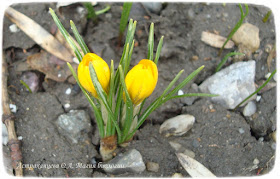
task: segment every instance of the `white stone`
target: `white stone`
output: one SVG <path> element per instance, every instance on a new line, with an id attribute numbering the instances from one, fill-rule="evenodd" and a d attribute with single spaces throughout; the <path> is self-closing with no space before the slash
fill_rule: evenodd
<path id="1" fill-rule="evenodd" d="M 69 108 L 70 106 L 69 102 L 68 104 L 67 102 L 64 106 L 65 108 Z"/>
<path id="2" fill-rule="evenodd" d="M 16 24 L 13 24 L 9 26 L 9 29 L 12 33 L 16 33 L 20 31 L 20 30 L 17 26 Z"/>
<path id="3" fill-rule="evenodd" d="M 181 90 L 179 90 L 178 93 L 179 96 L 184 94 L 185 93 Z"/>
<path id="4" fill-rule="evenodd" d="M 256 100 L 258 103 L 261 99 L 261 96 L 259 95 L 257 95 Z"/>
<path id="5" fill-rule="evenodd" d="M 9 104 L 9 105 L 11 112 L 16 113 L 17 110 L 17 106 L 14 104 Z"/>
<path id="6" fill-rule="evenodd" d="M 254 114 L 255 112 L 256 114 L 257 108 L 255 102 L 251 101 L 245 106 L 245 107 L 243 111 L 243 115 L 246 116 L 250 116 Z"/>
<path id="7" fill-rule="evenodd" d="M 167 120 L 160 126 L 159 133 L 164 135 L 166 137 L 174 135 L 175 136 L 180 136 L 184 134 L 189 131 L 192 127 L 195 121 L 195 117 L 191 115 L 187 114 L 183 114 L 169 119 Z"/>
<path id="8" fill-rule="evenodd" d="M 270 72 L 265 75 L 265 79 L 268 79 L 270 77 L 271 73 Z"/>
<path id="9" fill-rule="evenodd" d="M 247 62 L 239 62 L 235 63 L 211 76 L 207 79 L 199 86 L 199 90 L 206 93 L 216 94 L 220 96 L 210 98 L 212 101 L 221 105 L 228 109 L 233 109 L 241 102 L 251 94 L 255 91 L 255 82 L 254 84 L 255 76 L 255 71 L 256 61 L 249 61 Z M 257 97 L 255 95 L 248 100 L 253 100 Z"/>
<path id="10" fill-rule="evenodd" d="M 67 88 L 67 90 L 65 92 L 66 96 L 67 95 L 71 94 L 71 88 Z"/>

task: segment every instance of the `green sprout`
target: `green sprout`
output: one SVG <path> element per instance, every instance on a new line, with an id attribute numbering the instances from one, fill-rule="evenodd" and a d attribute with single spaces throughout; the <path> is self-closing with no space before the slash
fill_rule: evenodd
<path id="1" fill-rule="evenodd" d="M 132 2 L 124 2 L 123 4 L 123 8 L 120 21 L 119 32 L 119 43 L 120 45 L 124 34 L 124 32 L 126 28 L 130 12 L 130 10 L 132 6 Z"/>
<path id="2" fill-rule="evenodd" d="M 249 13 L 249 9 L 247 4 L 244 4 L 246 12 L 244 14 L 242 6 L 240 3 L 239 6 L 241 14 L 240 20 L 237 22 L 235 26 L 229 34 L 226 40 L 223 45 L 219 51 L 219 56 L 220 56 L 224 48 L 227 43 L 232 37 L 238 29 L 239 29 L 243 22 L 245 18 L 248 14 Z"/>

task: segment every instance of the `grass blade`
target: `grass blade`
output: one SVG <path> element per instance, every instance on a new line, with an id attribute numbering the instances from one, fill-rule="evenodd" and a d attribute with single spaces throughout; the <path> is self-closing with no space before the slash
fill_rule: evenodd
<path id="1" fill-rule="evenodd" d="M 121 42 L 121 41 L 123 37 L 124 32 L 126 28 L 128 19 L 129 17 L 130 11 L 132 4 L 132 2 L 124 2 L 123 4 L 123 8 L 120 21 L 119 32 L 119 42 Z M 120 44 L 122 43 L 118 43 Z"/>
<path id="2" fill-rule="evenodd" d="M 102 137 L 103 139 L 105 135 L 104 130 L 104 125 L 103 121 L 102 116 L 99 109 L 98 108 L 94 103 L 91 97 L 90 96 L 82 86 L 79 81 L 77 75 L 74 70 L 70 63 L 67 63 L 67 64 L 69 68 L 72 73 L 72 74 L 76 81 L 79 86 L 84 94 L 91 105 L 94 111 L 95 118 L 97 122 L 98 127 L 101 139 Z"/>
<path id="3" fill-rule="evenodd" d="M 235 52 L 231 52 L 227 54 L 218 65 L 215 71 L 216 72 L 218 72 L 221 68 L 226 62 L 228 58 L 234 55 L 245 55 L 243 53 Z"/>
<path id="4" fill-rule="evenodd" d="M 263 19 L 262 18 L 263 23 L 266 23 L 272 12 L 271 9 L 270 12 L 269 10 Z"/>
<path id="5" fill-rule="evenodd" d="M 215 97 L 220 95 L 211 94 L 203 93 L 187 93 L 189 94 L 180 95 L 172 96 L 164 99 L 162 103 L 164 103 L 168 101 L 168 100 L 180 98 L 189 97 Z"/>
<path id="6" fill-rule="evenodd" d="M 97 16 L 102 14 L 110 10 L 111 6 L 109 5 L 108 4 L 105 8 L 98 11 L 96 11 L 96 14 Z"/>
<path id="7" fill-rule="evenodd" d="M 66 40 L 73 50 L 76 56 L 79 61 L 82 61 L 83 56 L 81 54 L 78 48 L 74 42 L 71 38 L 71 37 L 62 24 L 54 12 L 50 7 L 49 10 L 53 18 L 53 19 L 58 27 L 60 31 Z"/>
<path id="8" fill-rule="evenodd" d="M 79 45 L 81 48 L 85 56 L 87 53 L 91 53 L 90 52 L 88 48 L 83 39 L 79 33 L 73 21 L 71 19 L 70 22 L 71 28 Z"/>
<path id="9" fill-rule="evenodd" d="M 114 113 L 113 113 L 111 108 L 108 103 L 107 99 L 107 95 L 105 91 L 103 89 L 98 79 L 94 68 L 92 64 L 92 62 L 90 62 L 89 66 L 90 76 L 93 84 L 95 88 L 99 98 L 101 100 L 105 107 L 107 111 L 111 118 L 114 118 Z M 115 120 L 112 120 L 112 121 L 114 124 L 117 131 L 118 137 L 119 138 L 121 138 L 121 132 L 119 127 Z"/>
<path id="10" fill-rule="evenodd" d="M 133 104 L 127 89 L 126 86 L 124 77 L 124 73 L 122 69 L 121 65 L 119 65 L 120 76 L 120 80 L 123 88 L 123 90 L 125 93 L 126 101 L 125 99 L 126 111 L 126 116 L 124 126 L 123 137 L 120 141 L 120 143 L 125 142 L 126 136 L 128 133 L 133 120 Z"/>
<path id="11" fill-rule="evenodd" d="M 241 4 L 239 4 L 240 12 L 241 12 L 241 16 L 240 20 L 236 23 L 235 27 L 234 27 L 228 36 L 226 41 L 225 41 L 223 45 L 219 51 L 219 56 L 220 56 L 224 48 L 224 47 L 227 43 L 232 37 L 237 30 L 238 30 L 241 25 L 242 25 L 243 21 L 248 14 L 249 13 L 249 9 L 247 4 L 244 4 L 246 10 L 245 14 L 244 14 Z"/>
<path id="12" fill-rule="evenodd" d="M 149 36 L 148 41 L 148 56 L 147 58 L 151 60 L 153 60 L 153 56 L 154 42 L 154 23 L 151 23 L 150 28 Z"/>
<path id="13" fill-rule="evenodd" d="M 89 2 L 85 2 L 83 3 L 86 8 L 88 12 L 87 17 L 89 19 L 93 19 L 94 22 L 97 22 L 97 16 L 95 11 L 91 3 Z"/>
<path id="14" fill-rule="evenodd" d="M 32 91 L 28 85 L 22 80 L 20 80 L 20 83 L 27 88 L 27 89 L 31 94 L 32 92 Z"/>
<path id="15" fill-rule="evenodd" d="M 178 85 L 166 96 L 169 97 L 175 94 L 176 93 L 182 88 L 190 81 L 196 76 L 197 76 L 197 75 L 204 67 L 204 65 L 200 67 L 189 75 Z"/>
<path id="16" fill-rule="evenodd" d="M 159 42 L 157 47 L 156 56 L 154 60 L 155 64 L 157 65 L 159 57 L 160 57 L 160 53 L 162 48 L 163 42 L 163 40 L 164 36 L 162 36 Z"/>
<path id="17" fill-rule="evenodd" d="M 254 92 L 245 99 L 234 108 L 234 110 L 235 110 L 249 99 L 256 94 L 264 87 L 267 85 L 267 84 L 271 79 L 276 72 L 276 68 L 271 74 L 267 80 L 264 82 L 266 83 L 264 83 Z"/>

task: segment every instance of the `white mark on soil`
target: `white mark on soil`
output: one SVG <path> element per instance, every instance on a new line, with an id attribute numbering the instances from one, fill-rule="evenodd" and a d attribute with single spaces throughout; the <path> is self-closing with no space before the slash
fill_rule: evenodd
<path id="1" fill-rule="evenodd" d="M 178 95 L 183 95 L 185 93 L 181 90 L 179 90 L 178 93 Z"/>
<path id="2" fill-rule="evenodd" d="M 9 26 L 9 29 L 12 33 L 16 33 L 20 31 L 20 30 L 17 26 L 16 24 L 13 24 Z"/>
<path id="3" fill-rule="evenodd" d="M 66 96 L 67 95 L 71 94 L 71 88 L 67 88 L 67 90 L 65 92 Z"/>
<path id="4" fill-rule="evenodd" d="M 16 113 L 17 109 L 17 106 L 14 104 L 9 104 L 9 106 L 11 110 L 11 112 Z"/>
<path id="5" fill-rule="evenodd" d="M 70 104 L 68 103 L 64 105 L 65 108 L 69 108 L 70 106 Z"/>

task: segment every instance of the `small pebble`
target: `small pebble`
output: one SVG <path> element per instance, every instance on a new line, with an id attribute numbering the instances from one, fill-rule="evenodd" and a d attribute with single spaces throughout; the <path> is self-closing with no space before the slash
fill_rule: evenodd
<path id="1" fill-rule="evenodd" d="M 277 75 L 276 72 L 273 76 L 274 81 L 277 81 Z"/>
<path id="2" fill-rule="evenodd" d="M 181 90 L 179 90 L 178 93 L 179 96 L 184 94 L 185 93 Z"/>
<path id="3" fill-rule="evenodd" d="M 71 88 L 67 88 L 67 90 L 65 92 L 66 96 L 67 95 L 71 94 Z"/>
<path id="4" fill-rule="evenodd" d="M 154 162 L 147 162 L 146 166 L 148 171 L 154 172 L 158 172 L 159 170 L 159 164 Z"/>
<path id="5" fill-rule="evenodd" d="M 9 105 L 11 112 L 16 113 L 17 110 L 17 106 L 14 104 L 9 104 Z"/>
<path id="6" fill-rule="evenodd" d="M 265 75 L 265 79 L 268 79 L 270 77 L 271 73 L 270 72 Z"/>
<path id="7" fill-rule="evenodd" d="M 259 163 L 259 161 L 256 157 L 253 162 L 254 165 L 258 165 Z"/>
<path id="8" fill-rule="evenodd" d="M 9 29 L 12 33 L 16 33 L 20 31 L 20 30 L 17 26 L 16 24 L 13 24 L 9 26 Z"/>
<path id="9" fill-rule="evenodd" d="M 245 107 L 243 111 L 243 115 L 246 116 L 250 116 L 254 114 L 255 112 L 256 114 L 257 108 L 255 102 L 251 101 L 245 106 Z"/>
<path id="10" fill-rule="evenodd" d="M 73 57 L 73 62 L 77 64 L 79 64 L 79 60 L 75 57 Z"/>
<path id="11" fill-rule="evenodd" d="M 64 105 L 64 108 L 69 108 L 70 106 L 70 104 L 68 103 Z"/>
<path id="12" fill-rule="evenodd" d="M 180 173 L 174 173 L 172 176 L 172 178 L 183 178 L 183 175 Z"/>
<path id="13" fill-rule="evenodd" d="M 263 136 L 262 138 L 261 136 L 258 140 L 259 142 L 263 142 L 264 140 Z"/>
<path id="14" fill-rule="evenodd" d="M 239 128 L 239 133 L 242 134 L 245 132 L 243 128 Z"/>
<path id="15" fill-rule="evenodd" d="M 261 99 L 261 96 L 259 95 L 257 95 L 256 100 L 258 103 Z"/>
<path id="16" fill-rule="evenodd" d="M 199 147 L 199 143 L 195 138 L 192 143 L 193 147 L 195 148 Z"/>
<path id="17" fill-rule="evenodd" d="M 58 77 L 59 78 L 62 76 L 59 72 Z"/>
<path id="18" fill-rule="evenodd" d="M 96 165 L 97 163 L 95 157 L 92 157 L 91 161 L 90 159 L 91 164 Z"/>
<path id="19" fill-rule="evenodd" d="M 271 145 L 272 149 L 276 150 L 276 143 L 272 143 Z"/>
<path id="20" fill-rule="evenodd" d="M 18 136 L 18 140 L 22 140 L 24 138 L 22 136 Z"/>

